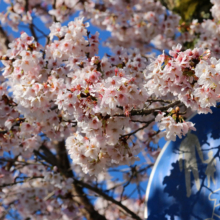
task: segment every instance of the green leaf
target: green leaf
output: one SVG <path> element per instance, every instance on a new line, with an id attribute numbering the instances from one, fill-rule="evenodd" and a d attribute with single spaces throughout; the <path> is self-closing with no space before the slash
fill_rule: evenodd
<path id="1" fill-rule="evenodd" d="M 199 19 L 197 20 L 202 21 L 204 17 L 210 17 L 211 15 L 210 10 L 212 6 L 212 5 L 210 2 L 210 0 L 160 0 L 162 4 L 170 10 L 180 15 L 182 19 L 182 22 L 191 21 L 194 19 Z"/>

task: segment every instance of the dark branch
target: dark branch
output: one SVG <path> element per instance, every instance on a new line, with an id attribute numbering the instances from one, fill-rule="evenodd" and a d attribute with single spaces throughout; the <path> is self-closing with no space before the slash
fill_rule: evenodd
<path id="1" fill-rule="evenodd" d="M 0 38 L 3 39 L 4 39 L 4 43 L 7 48 L 9 49 L 9 46 L 8 46 L 10 42 L 9 39 L 7 35 L 3 29 L 1 25 L 0 26 Z"/>
<path id="2" fill-rule="evenodd" d="M 82 187 L 76 184 L 73 184 L 72 193 L 75 196 L 71 199 L 80 206 L 84 205 L 83 206 L 83 208 L 80 208 L 80 211 L 86 219 L 91 220 L 95 220 L 93 219 L 100 220 L 106 220 L 106 218 L 102 215 L 101 215 L 95 210 L 93 205 L 92 205 L 87 197 L 84 192 Z M 56 144 L 57 156 L 53 155 L 55 157 L 54 160 L 53 164 L 57 164 L 56 165 L 62 174 L 66 176 L 68 178 L 74 178 L 74 177 L 69 161 L 67 152 L 65 147 L 65 143 L 66 142 L 62 141 Z M 44 153 L 48 151 L 49 151 L 49 149 L 43 148 Z"/>
<path id="3" fill-rule="evenodd" d="M 180 104 L 182 102 L 178 101 L 175 101 L 170 104 L 162 107 L 161 107 L 150 109 L 135 109 L 130 111 L 130 115 L 132 116 L 143 115 L 141 116 L 148 115 L 157 111 L 165 111 L 170 108 Z M 124 114 L 117 114 L 113 116 L 126 117 L 126 115 Z"/>
<path id="4" fill-rule="evenodd" d="M 127 139 L 132 135 L 136 133 L 141 130 L 142 130 L 147 127 L 150 126 L 148 125 L 154 121 L 154 119 L 152 120 L 147 122 L 147 124 L 142 127 L 141 127 L 134 131 L 128 134 L 124 135 L 121 136 L 120 139 L 124 137 Z"/>
<path id="5" fill-rule="evenodd" d="M 128 213 L 132 218 L 138 220 L 142 220 L 141 218 L 125 206 L 120 202 L 116 200 L 112 197 L 106 194 L 101 190 L 98 188 L 92 186 L 88 184 L 78 180 L 75 180 L 75 182 L 84 187 L 91 190 L 101 196 L 105 199 L 111 202 L 119 207 L 124 213 Z"/>

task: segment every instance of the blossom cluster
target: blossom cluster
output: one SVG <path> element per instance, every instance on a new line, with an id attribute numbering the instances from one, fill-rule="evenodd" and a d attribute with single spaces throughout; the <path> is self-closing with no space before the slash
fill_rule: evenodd
<path id="1" fill-rule="evenodd" d="M 103 3 L 97 3 L 92 5 L 92 3 L 88 4 L 84 11 L 81 12 L 82 15 L 86 17 L 91 19 L 91 23 L 103 29 L 107 30 L 111 33 L 111 37 L 108 40 L 106 45 L 113 48 L 117 45 L 127 48 L 128 46 L 131 47 L 139 48 L 140 52 L 144 53 L 152 49 L 147 45 L 152 41 L 161 37 L 167 42 L 175 36 L 178 25 L 180 18 L 178 15 L 170 13 L 168 15 L 165 8 L 159 1 L 147 0 L 123 1 L 114 1 L 104 0 Z"/>
<path id="2" fill-rule="evenodd" d="M 158 123 L 158 126 L 161 131 L 166 130 L 164 131 L 166 135 L 165 137 L 167 141 L 168 140 L 176 141 L 176 136 L 179 136 L 177 137 L 182 138 L 182 134 L 184 136 L 188 133 L 189 129 L 192 130 L 197 130 L 194 128 L 194 124 L 191 122 L 185 122 L 185 121 L 182 123 L 176 123 L 176 122 L 173 117 L 169 116 L 165 117 L 163 117 L 165 113 L 159 113 L 155 119 Z"/>
<path id="3" fill-rule="evenodd" d="M 181 100 L 186 106 L 191 108 L 194 111 L 198 111 L 198 113 L 204 113 L 211 112 L 211 107 L 216 105 L 219 100 L 219 60 L 213 57 L 210 57 L 210 51 L 201 48 L 189 49 L 185 51 L 181 51 L 181 45 L 177 45 L 177 47 L 173 47 L 173 50 L 169 51 L 170 56 L 164 54 L 159 56 L 149 67 L 147 77 L 149 80 L 146 85 L 150 94 L 154 94 L 159 97 L 165 96 L 170 93 L 179 100 Z"/>
<path id="4" fill-rule="evenodd" d="M 6 12 L 4 11 L 0 13 L 0 20 L 2 24 L 6 24 L 10 26 L 14 31 L 18 31 L 18 26 L 20 22 L 24 22 L 26 24 L 31 24 L 33 19 L 33 17 L 32 19 L 33 13 L 41 18 L 45 23 L 47 22 L 51 23 L 52 21 L 51 16 L 48 15 L 47 10 L 48 5 L 52 3 L 52 0 L 48 0 L 44 1 L 40 0 L 32 1 L 24 1 L 26 0 L 19 1 L 15 0 L 15 1 L 4 0 L 5 2 L 9 4 L 10 2 L 10 6 L 7 7 Z"/>
<path id="5" fill-rule="evenodd" d="M 24 1 L 26 0 L 18 1 L 16 0 L 8 7 L 6 12 L 0 13 L 0 20 L 2 24 L 8 24 L 14 31 L 18 31 L 18 26 L 21 21 L 27 24 L 32 24 L 35 16 L 38 16 L 48 27 L 52 24 L 52 20 L 61 22 L 65 21 L 73 14 L 78 11 L 80 11 L 81 16 L 91 19 L 92 24 L 103 29 L 110 31 L 112 36 L 109 39 L 107 45 L 113 48 L 117 45 L 125 47 L 134 47 L 139 49 L 143 54 L 152 49 L 149 46 L 145 47 L 141 46 L 144 44 L 146 45 L 155 40 L 159 45 L 162 37 L 163 45 L 168 44 L 171 42 L 176 33 L 180 17 L 175 14 L 170 13 L 172 12 L 167 13 L 166 8 L 158 1 L 149 0 L 121 1 L 115 1 L 105 0 L 102 2 L 95 2 L 91 0 L 84 1 L 74 0 L 56 0 L 58 1 L 50 0 L 44 1 L 40 0 L 34 1 Z M 35 25 L 34 28 L 38 29 Z M 6 0 L 7 3 L 10 3 Z"/>
<path id="6" fill-rule="evenodd" d="M 210 53 L 202 49 L 189 50 L 182 52 L 180 44 L 170 52 L 171 57 L 164 55 L 159 56 L 150 66 L 147 57 L 140 55 L 139 49 L 126 49 L 119 47 L 114 48 L 115 57 L 106 55 L 102 58 L 97 56 L 99 39 L 98 32 L 90 36 L 87 31 L 88 23 L 83 23 L 83 19 L 76 19 L 63 27 L 58 23 L 54 23 L 50 28 L 50 35 L 51 42 L 47 44 L 45 50 L 29 36 L 25 33 L 9 45 L 11 47 L 2 61 L 5 66 L 3 74 L 13 93 L 14 111 L 23 115 L 18 121 L 19 127 L 14 124 L 16 120 L 11 117 L 4 123 L 8 130 L 14 129 L 14 136 L 18 137 L 14 145 L 23 147 L 14 147 L 14 153 L 23 153 L 29 148 L 30 152 L 40 146 L 41 142 L 38 133 L 42 133 L 53 140 L 58 140 L 66 139 L 67 148 L 73 162 L 82 166 L 84 173 L 96 174 L 114 165 L 125 164 L 131 164 L 138 159 L 137 155 L 141 149 L 132 139 L 130 133 L 136 129 L 141 130 L 141 124 L 137 121 L 147 119 L 142 140 L 146 143 L 165 135 L 167 139 L 175 140 L 175 136 L 185 135 L 189 129 L 194 129 L 191 124 L 173 120 L 168 127 L 160 125 L 162 130 L 166 128 L 165 132 L 157 135 L 152 128 L 155 123 L 155 116 L 151 113 L 145 118 L 144 113 L 138 117 L 132 113 L 132 109 L 143 109 L 149 103 L 148 107 L 153 109 L 156 105 L 161 106 L 159 103 L 151 104 L 148 100 L 154 95 L 160 97 L 171 93 L 184 103 L 187 107 L 204 112 L 210 111 L 210 107 L 215 105 L 211 102 L 207 104 L 207 99 L 213 92 L 213 81 L 208 95 L 201 97 L 201 92 L 197 95 L 199 91 L 207 86 L 203 81 L 204 76 L 198 75 L 200 66 L 207 63 L 211 65 L 214 58 L 209 59 Z M 169 135 L 176 127 L 180 128 L 174 133 Z M 70 134 L 74 131 L 78 131 L 74 136 Z M 170 120 L 165 115 L 164 120 Z M 7 134 L 2 137 L 7 140 Z M 32 142 L 32 148 L 28 147 Z"/>
<path id="7" fill-rule="evenodd" d="M 21 160 L 16 163 L 27 163 L 28 165 L 23 168 L 19 169 L 23 176 L 19 179 L 24 179 L 21 184 L 14 184 L 14 180 L 16 176 L 13 177 L 13 172 L 2 171 L 4 176 L 0 176 L 0 181 L 1 185 L 7 183 L 5 188 L 0 192 L 0 196 L 3 201 L 3 205 L 7 206 L 15 201 L 15 205 L 14 207 L 19 213 L 21 217 L 26 218 L 30 218 L 38 220 L 42 219 L 42 215 L 46 215 L 48 220 L 57 219 L 57 218 L 62 219 L 68 220 L 73 218 L 73 216 L 78 220 L 82 219 L 79 214 L 79 207 L 75 206 L 70 198 L 66 197 L 67 194 L 71 192 L 72 185 L 73 179 L 65 179 L 58 173 L 50 172 L 46 171 L 44 166 L 39 164 L 34 163 L 34 161 L 30 161 L 26 162 Z M 30 170 L 35 171 L 33 176 Z M 37 214 L 40 210 L 41 215 Z M 59 198 L 60 202 L 56 199 Z M 27 176 L 28 173 L 31 176 Z"/>
<path id="8" fill-rule="evenodd" d="M 91 23 L 98 27 L 109 31 L 112 35 L 105 44 L 113 49 L 118 45 L 131 48 L 138 48 L 142 54 L 152 50 L 152 47 L 158 49 L 171 48 L 178 43 L 182 44 L 187 43 L 192 43 L 198 47 L 213 49 L 217 58 L 220 47 L 218 45 L 219 26 L 218 22 L 219 18 L 218 8 L 219 8 L 219 0 L 212 0 L 213 7 L 211 9 L 211 13 L 215 20 L 207 19 L 200 23 L 194 19 L 191 24 L 180 23 L 180 16 L 169 11 L 158 1 L 149 0 L 121 1 L 114 1 L 106 0 L 99 2 L 89 0 L 85 1 L 71 0 L 61 0 L 57 1 L 51 0 L 44 1 L 40 0 L 36 1 L 19 1 L 15 0 L 7 9 L 7 11 L 0 13 L 0 20 L 2 24 L 7 24 L 17 31 L 20 22 L 31 24 L 36 30 L 40 31 L 33 23 L 34 16 L 38 16 L 48 27 L 51 26 L 53 20 L 61 22 L 65 21 L 73 14 L 79 10 L 82 17 L 83 16 L 91 20 Z M 5 0 L 6 4 L 10 1 Z"/>
<path id="9" fill-rule="evenodd" d="M 190 112 L 206 113 L 211 112 L 211 107 L 215 107 L 220 98 L 220 67 L 219 12 L 220 4 L 219 0 L 212 0 L 213 6 L 211 10 L 213 20 L 207 19 L 200 23 L 195 19 L 190 24 L 180 23 L 180 17 L 167 10 L 159 1 L 149 0 L 126 1 L 122 0 L 104 0 L 100 1 L 84 0 L 56 0 L 38 1 L 16 0 L 12 1 L 4 0 L 11 5 L 5 12 L 0 13 L 1 24 L 7 24 L 17 31 L 21 22 L 29 27 L 33 37 L 22 31 L 19 38 L 13 40 L 4 33 L 4 29 L 0 28 L 0 60 L 4 66 L 0 80 L 0 185 L 0 201 L 3 208 L 0 207 L 0 218 L 4 218 L 9 207 L 17 210 L 24 219 L 71 219 L 82 220 L 88 206 L 80 201 L 87 201 L 86 193 L 92 198 L 96 198 L 101 186 L 106 189 L 100 193 L 109 199 L 110 191 L 113 195 L 111 202 L 100 198 L 95 201 L 94 210 L 109 219 L 133 219 L 123 211 L 123 205 L 142 218 L 145 203 L 139 193 L 139 200 L 134 200 L 125 196 L 124 191 L 128 184 L 138 184 L 147 180 L 146 169 L 138 165 L 130 166 L 123 174 L 124 183 L 114 179 L 105 172 L 120 165 L 131 165 L 138 161 L 140 152 L 145 156 L 146 164 L 151 166 L 161 150 L 158 146 L 159 139 L 164 136 L 166 140 L 175 141 L 177 137 L 182 138 L 191 130 L 195 130 L 194 124 L 186 120 Z M 90 20 L 93 25 L 110 32 L 111 36 L 105 44 L 111 48 L 112 55 L 106 54 L 102 57 L 98 57 L 100 40 L 99 33 L 88 32 L 89 23 L 85 22 L 83 17 Z M 39 17 L 49 28 L 50 32 L 46 38 L 45 47 L 39 44 L 39 38 L 46 35 L 34 24 L 35 15 Z M 165 51 L 152 60 L 153 54 L 145 54 L 153 49 L 170 49 L 169 53 Z M 65 21 L 79 9 L 81 16 L 63 26 L 60 22 Z M 186 45 L 191 45 L 192 49 L 188 49 Z M 114 199 L 121 207 L 114 204 Z"/>

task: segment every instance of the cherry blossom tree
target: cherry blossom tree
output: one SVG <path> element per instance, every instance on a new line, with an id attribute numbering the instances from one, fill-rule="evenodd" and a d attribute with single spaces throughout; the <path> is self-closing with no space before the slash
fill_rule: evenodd
<path id="1" fill-rule="evenodd" d="M 1 70 L 0 105 L 0 219 L 45 219 L 76 220 L 85 219 L 92 220 L 143 219 L 145 190 L 140 183 L 147 180 L 149 171 L 160 151 L 158 143 L 163 136 L 166 140 L 175 141 L 177 136 L 181 138 L 191 130 L 195 130 L 197 126 L 186 120 L 192 113 L 205 114 L 212 112 L 210 107 L 216 107 L 220 97 L 220 23 L 220 0 L 212 0 L 211 19 L 195 20 L 184 22 L 180 16 L 165 8 L 159 1 L 149 0 L 34 0 L 3 0 L 9 5 L 0 14 L 0 58 L 2 66 Z M 103 44 L 112 50 L 112 55 L 98 56 L 101 37 L 98 32 L 90 33 L 87 28 L 91 25 L 109 31 L 112 36 Z M 48 35 L 36 24 L 36 18 L 40 19 L 48 29 Z M 123 180 L 117 179 L 113 172 L 118 172 L 123 176 Z M 24 29 L 17 39 L 14 35 L 20 28 Z M 135 189 L 132 193 L 127 189 L 131 184 L 135 184 Z M 144 159 L 144 163 L 137 165 L 140 154 Z M 14 32 L 10 33 L 5 30 L 8 25 Z M 71 19 L 74 14 L 78 14 L 75 19 Z M 40 39 L 45 41 L 40 44 Z"/>

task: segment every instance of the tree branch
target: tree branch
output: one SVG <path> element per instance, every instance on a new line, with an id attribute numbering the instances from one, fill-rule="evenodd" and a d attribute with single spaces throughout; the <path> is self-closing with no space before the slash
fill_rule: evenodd
<path id="1" fill-rule="evenodd" d="M 54 0 L 54 2 L 52 6 L 55 11 L 56 9 L 56 0 Z M 54 22 L 58 22 L 55 15 L 54 17 L 53 15 L 53 20 Z"/>
<path id="2" fill-rule="evenodd" d="M 174 105 L 179 105 L 181 103 L 178 99 L 178 101 L 175 101 L 168 105 L 161 107 L 150 109 L 135 109 L 130 111 L 130 115 L 132 116 L 143 115 L 141 116 L 148 115 L 155 112 L 156 111 L 164 111 L 170 108 L 176 106 Z M 113 116 L 124 117 L 128 117 L 124 114 L 117 114 Z"/>
<path id="3" fill-rule="evenodd" d="M 152 120 L 144 123 L 148 123 L 142 127 L 141 127 L 136 130 L 132 132 L 121 136 L 120 139 L 124 138 L 125 137 L 127 139 L 131 138 L 129 137 L 131 136 L 141 130 L 142 130 L 150 125 L 150 122 L 151 124 L 154 120 L 155 122 L 155 119 Z"/>
<path id="4" fill-rule="evenodd" d="M 9 48 L 9 46 L 8 46 L 10 42 L 8 37 L 4 30 L 3 29 L 1 25 L 0 26 L 0 38 L 4 40 L 4 43 L 8 50 Z"/>
<path id="5" fill-rule="evenodd" d="M 96 187 L 94 187 L 88 184 L 78 180 L 75 180 L 75 182 L 84 187 L 91 190 L 101 196 L 105 199 L 113 203 L 119 207 L 124 213 L 126 213 L 130 214 L 130 216 L 134 219 L 138 220 L 142 220 L 141 218 L 125 206 L 120 202 L 116 200 L 112 197 L 106 194 L 101 190 Z"/>
<path id="6" fill-rule="evenodd" d="M 80 197 L 76 196 L 72 198 L 73 200 L 74 201 L 81 206 L 82 205 L 85 207 L 81 208 L 80 207 L 80 212 L 89 220 L 106 220 L 105 216 L 101 215 L 95 210 L 93 205 L 92 205 L 87 197 L 83 191 L 83 189 L 80 185 L 76 184 L 73 184 L 72 193 L 74 195 L 81 195 L 79 196 Z M 67 152 L 65 147 L 65 143 L 63 140 L 56 145 L 57 155 L 57 157 L 58 167 L 64 175 L 68 178 L 74 178 L 74 176 L 71 168 L 70 165 Z"/>

